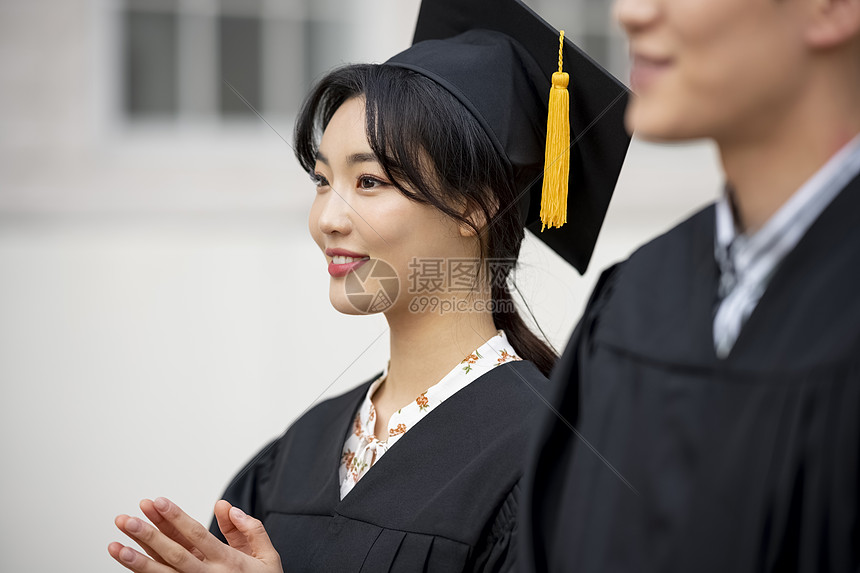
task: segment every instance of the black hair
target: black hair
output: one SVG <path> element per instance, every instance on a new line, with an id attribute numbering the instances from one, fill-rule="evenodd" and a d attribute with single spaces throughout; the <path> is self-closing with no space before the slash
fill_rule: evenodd
<path id="1" fill-rule="evenodd" d="M 321 134 L 339 107 L 351 98 L 364 97 L 367 135 L 370 146 L 385 173 L 400 192 L 412 200 L 433 206 L 460 223 L 471 226 L 480 239 L 481 268 L 485 270 L 487 260 L 494 262 L 490 279 L 494 326 L 504 330 L 519 357 L 531 361 L 547 376 L 558 355 L 527 326 L 516 310 L 508 284 L 525 232 L 520 219 L 511 169 L 473 115 L 451 94 L 435 82 L 411 70 L 379 64 L 357 64 L 338 68 L 325 75 L 314 87 L 303 103 L 296 122 L 294 138 L 296 156 L 306 172 L 314 173 Z M 483 214 L 486 224 L 480 229 L 461 213 L 464 203 Z"/>

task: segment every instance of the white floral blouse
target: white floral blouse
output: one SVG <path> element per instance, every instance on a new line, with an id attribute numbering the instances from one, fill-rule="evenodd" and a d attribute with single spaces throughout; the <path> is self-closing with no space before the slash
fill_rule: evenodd
<path id="1" fill-rule="evenodd" d="M 504 332 L 500 329 L 497 335 L 466 357 L 443 378 L 420 395 L 416 399 L 393 414 L 389 420 L 387 434 L 380 440 L 374 434 L 376 414 L 371 398 L 387 376 L 387 367 L 381 376 L 371 384 L 354 420 L 352 433 L 348 437 L 344 445 L 339 474 L 341 483 L 340 498 L 344 498 L 375 463 L 413 426 L 442 402 L 494 367 L 507 362 L 520 359 L 515 353 Z"/>

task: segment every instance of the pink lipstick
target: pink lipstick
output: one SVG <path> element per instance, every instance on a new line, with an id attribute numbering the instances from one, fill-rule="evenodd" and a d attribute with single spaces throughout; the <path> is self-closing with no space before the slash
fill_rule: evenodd
<path id="1" fill-rule="evenodd" d="M 369 256 L 343 249 L 326 249 L 325 254 L 331 258 L 328 267 L 329 274 L 333 277 L 344 277 L 350 272 L 355 270 L 370 260 Z"/>

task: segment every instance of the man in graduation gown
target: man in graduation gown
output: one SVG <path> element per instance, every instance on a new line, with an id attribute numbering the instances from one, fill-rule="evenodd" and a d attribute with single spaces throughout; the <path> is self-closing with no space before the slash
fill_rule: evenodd
<path id="1" fill-rule="evenodd" d="M 603 274 L 553 377 L 563 388 L 546 418 L 526 491 L 521 562 L 528 571 L 634 572 L 860 571 L 860 189 L 860 1 L 851 0 L 619 0 L 615 12 L 631 41 L 633 97 L 626 115 L 627 126 L 645 138 L 663 140 L 714 139 L 719 149 L 727 180 L 725 196 Z"/>

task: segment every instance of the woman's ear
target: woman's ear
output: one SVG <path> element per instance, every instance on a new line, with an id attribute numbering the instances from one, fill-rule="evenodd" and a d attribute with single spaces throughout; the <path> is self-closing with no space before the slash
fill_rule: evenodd
<path id="1" fill-rule="evenodd" d="M 812 48 L 829 49 L 837 47 L 844 44 L 857 43 L 860 36 L 860 0 L 813 0 L 811 4 L 812 16 L 806 29 L 806 40 Z"/>
<path id="2" fill-rule="evenodd" d="M 468 206 L 463 213 L 464 221 L 459 223 L 459 232 L 462 237 L 474 237 L 486 226 L 486 218 L 482 209 L 472 206 Z"/>
<path id="3" fill-rule="evenodd" d="M 460 223 L 459 228 L 461 236 L 466 237 L 473 237 L 479 234 L 485 228 L 488 223 L 487 212 L 475 201 L 467 199 L 461 211 L 462 217 L 472 225 L 462 222 Z M 497 207 L 494 204 L 488 207 L 493 213 Z"/>

